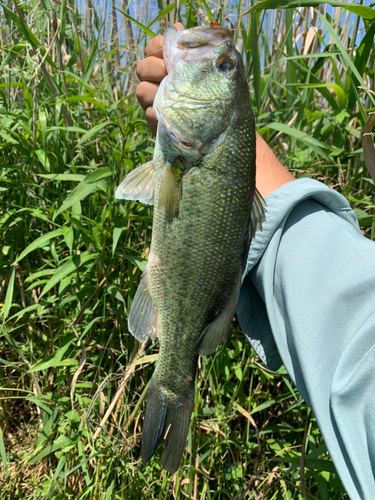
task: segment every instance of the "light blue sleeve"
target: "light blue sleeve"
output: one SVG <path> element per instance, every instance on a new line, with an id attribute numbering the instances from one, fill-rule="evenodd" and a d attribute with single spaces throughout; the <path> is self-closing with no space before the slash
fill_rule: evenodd
<path id="1" fill-rule="evenodd" d="M 262 231 L 258 231 L 250 248 L 237 311 L 240 323 L 250 343 L 270 369 L 275 370 L 284 364 L 300 393 L 313 410 L 326 444 L 342 482 L 352 500 L 373 500 L 375 496 L 375 243 L 364 237 L 359 229 L 356 218 L 345 198 L 319 182 L 308 179 L 301 179 L 285 185 L 267 197 L 266 219 Z"/>

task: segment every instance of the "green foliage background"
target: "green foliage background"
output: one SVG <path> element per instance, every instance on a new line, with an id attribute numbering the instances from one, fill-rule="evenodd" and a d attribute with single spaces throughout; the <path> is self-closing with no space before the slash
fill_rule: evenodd
<path id="1" fill-rule="evenodd" d="M 114 189 L 129 171 L 150 159 L 154 144 L 135 96 L 135 62 L 141 58 L 149 35 L 179 19 L 188 27 L 215 19 L 231 27 L 244 59 L 259 131 L 294 174 L 317 178 L 345 195 L 355 209 L 364 232 L 373 240 L 375 225 L 373 184 L 363 164 L 360 136 L 368 113 L 374 109 L 375 11 L 369 7 L 345 2 L 289 1 L 264 0 L 252 7 L 246 0 L 236 4 L 160 0 L 151 8 L 144 3 L 96 4 L 91 0 L 79 5 L 70 0 L 30 0 L 24 3 L 0 1 L 0 372 L 0 497 L 10 499 L 120 499 L 124 498 L 259 499 L 347 499 L 333 466 L 314 418 L 283 369 L 274 374 L 264 367 L 235 326 L 230 341 L 212 356 L 200 360 L 196 400 L 184 460 L 179 472 L 172 478 L 160 469 L 156 455 L 144 469 L 139 462 L 144 401 L 157 355 L 157 345 L 140 346 L 127 331 L 127 316 L 149 250 L 152 218 L 151 208 L 135 202 L 114 202 Z"/>

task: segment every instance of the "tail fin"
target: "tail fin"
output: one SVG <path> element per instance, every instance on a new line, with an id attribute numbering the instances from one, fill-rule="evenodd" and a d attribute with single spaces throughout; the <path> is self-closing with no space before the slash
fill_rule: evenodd
<path id="1" fill-rule="evenodd" d="M 159 384 L 153 376 L 150 386 L 143 429 L 143 437 L 142 460 L 144 466 L 154 453 L 160 441 L 162 441 L 164 446 L 160 461 L 163 468 L 172 474 L 176 472 L 179 466 L 184 450 L 192 412 L 194 401 L 194 383 L 188 384 L 188 394 L 185 390 L 182 397 L 177 396 Z"/>

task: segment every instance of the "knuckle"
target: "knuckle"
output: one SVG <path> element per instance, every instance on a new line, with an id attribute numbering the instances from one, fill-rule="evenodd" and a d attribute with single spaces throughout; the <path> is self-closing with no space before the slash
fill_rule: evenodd
<path id="1" fill-rule="evenodd" d="M 156 117 L 152 106 L 148 106 L 146 110 L 146 118 L 151 124 L 155 119 L 156 121 Z"/>
<path id="2" fill-rule="evenodd" d="M 145 51 L 146 55 L 150 55 L 156 52 L 161 49 L 162 49 L 163 43 L 163 35 L 158 35 L 147 43 Z"/>
<path id="3" fill-rule="evenodd" d="M 136 97 L 142 107 L 144 107 L 144 103 L 145 87 L 144 83 L 141 82 L 141 83 L 137 85 L 135 93 L 136 95 Z"/>
<path id="4" fill-rule="evenodd" d="M 159 34 L 154 38 L 154 44 L 157 45 L 161 47 L 163 43 L 163 37 L 164 39 L 163 35 Z"/>
<path id="5" fill-rule="evenodd" d="M 136 71 L 136 72 L 138 79 L 142 81 L 142 77 L 144 68 L 144 59 L 143 59 L 137 64 Z"/>

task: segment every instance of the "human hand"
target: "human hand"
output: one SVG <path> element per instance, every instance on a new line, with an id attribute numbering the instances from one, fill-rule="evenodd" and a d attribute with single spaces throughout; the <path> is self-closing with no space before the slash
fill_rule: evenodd
<path id="1" fill-rule="evenodd" d="M 163 36 L 159 35 L 149 41 L 146 47 L 146 57 L 139 62 L 136 70 L 138 78 L 141 82 L 136 89 L 136 96 L 140 104 L 146 112 L 146 120 L 153 134 L 156 135 L 157 125 L 157 119 L 153 110 L 153 104 L 156 93 L 160 83 L 167 73 L 163 57 Z M 175 23 L 173 26 L 177 29 L 185 29 L 181 23 Z"/>

